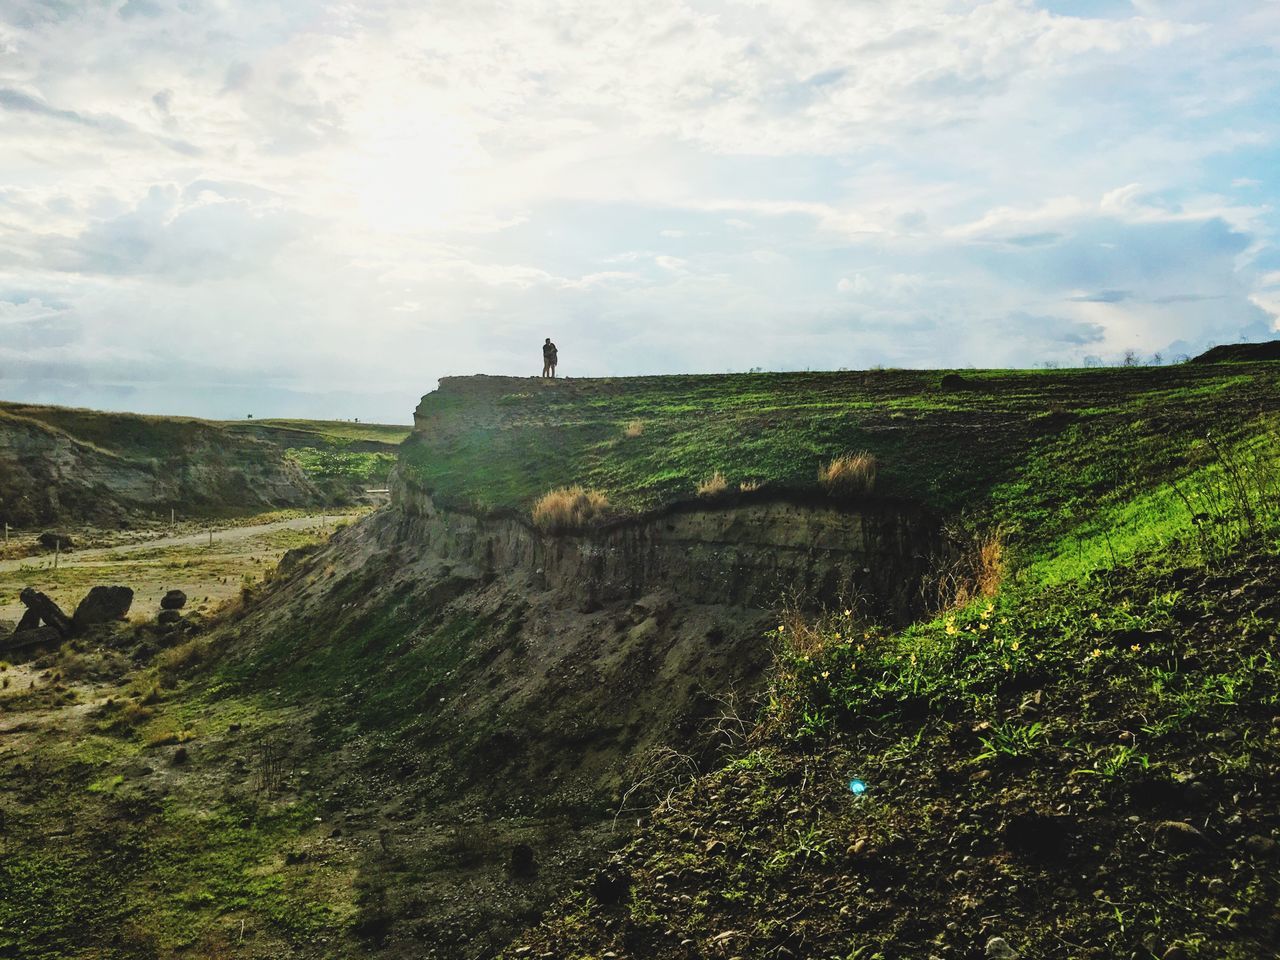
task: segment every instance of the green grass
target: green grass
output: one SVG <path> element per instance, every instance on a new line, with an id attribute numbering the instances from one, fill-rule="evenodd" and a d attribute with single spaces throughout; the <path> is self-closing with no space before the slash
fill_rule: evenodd
<path id="1" fill-rule="evenodd" d="M 256 436 L 281 446 L 308 446 L 299 441 L 311 437 L 319 448 L 364 443 L 391 448 L 409 436 L 411 427 L 399 425 L 299 419 L 279 419 L 216 421 L 190 417 L 135 414 L 33 404 L 0 403 L 0 417 L 24 419 L 51 428 L 98 450 L 137 460 L 167 460 L 180 451 L 196 444 L 227 443 L 227 434 Z"/>
<path id="2" fill-rule="evenodd" d="M 297 463 L 308 476 L 318 479 L 340 478 L 354 480 L 366 484 L 385 484 L 396 460 L 394 453 L 350 451 L 339 448 L 290 447 L 286 452 L 287 457 Z"/>
<path id="3" fill-rule="evenodd" d="M 389 444 L 398 444 L 410 435 L 411 427 L 406 425 L 384 424 L 342 421 L 272 418 L 249 421 L 225 421 L 229 424 L 241 429 L 257 427 L 314 434 L 322 438 L 341 441 L 373 441 Z"/>
<path id="4" fill-rule="evenodd" d="M 549 488 L 576 483 L 599 490 L 622 512 L 640 512 L 695 498 L 697 482 L 719 469 L 733 487 L 752 479 L 768 490 L 817 494 L 817 469 L 842 452 L 868 450 L 879 460 L 878 495 L 915 501 L 947 515 L 967 514 L 1004 524 L 1016 537 L 1044 544 L 1058 539 L 1100 506 L 1124 504 L 1157 482 L 1183 470 L 1189 445 L 1211 431 L 1240 436 L 1248 420 L 1280 406 L 1273 366 L 1258 364 L 1063 371 L 964 371 L 964 377 L 986 388 L 977 392 L 943 392 L 939 386 L 944 370 L 664 377 L 543 383 L 499 378 L 445 379 L 438 391 L 425 397 L 417 413 L 426 426 L 401 448 L 405 476 L 449 505 L 524 512 Z M 628 422 L 644 423 L 640 436 L 624 436 Z"/>

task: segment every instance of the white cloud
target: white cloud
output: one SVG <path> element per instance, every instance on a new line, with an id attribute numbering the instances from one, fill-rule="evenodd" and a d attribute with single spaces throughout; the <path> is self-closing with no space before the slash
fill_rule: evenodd
<path id="1" fill-rule="evenodd" d="M 697 368 L 713 355 L 729 366 L 956 362 L 1030 362 L 1088 345 L 1093 351 L 1252 334 L 1275 307 L 1275 189 L 1257 173 L 1274 165 L 1278 128 L 1269 109 L 1280 89 L 1280 16 L 1272 5 L 1140 1 L 1114 17 L 1053 14 L 1031 0 L 857 4 L 818 0 L 664 0 L 554 4 L 283 2 L 59 4 L 12 0 L 0 10 L 0 322 L 14 330 L 7 369 L 24 369 L 23 389 L 48 397 L 68 383 L 174 382 L 145 402 L 181 409 L 184 385 L 204 402 L 270 386 L 272 398 L 335 391 L 382 405 L 386 388 L 403 396 L 377 416 L 402 416 L 438 373 L 527 368 L 526 342 L 555 331 L 575 369 L 614 373 Z"/>

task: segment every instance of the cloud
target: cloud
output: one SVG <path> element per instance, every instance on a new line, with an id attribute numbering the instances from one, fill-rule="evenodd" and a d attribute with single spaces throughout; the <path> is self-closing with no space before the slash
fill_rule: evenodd
<path id="1" fill-rule="evenodd" d="M 67 272 L 90 275 L 99 274 L 127 276 L 148 275 L 186 282 L 219 279 L 262 270 L 282 247 L 299 234 L 303 221 L 270 203 L 251 203 L 234 186 L 225 190 L 209 180 L 180 191 L 175 185 L 156 185 L 127 213 L 90 223 L 81 234 L 54 245 L 50 263 Z"/>
<path id="2" fill-rule="evenodd" d="M 1132 298 L 1132 292 L 1125 290 L 1104 290 L 1093 293 L 1074 296 L 1069 298 L 1072 302 L 1095 303 L 1118 303 Z"/>
<path id="3" fill-rule="evenodd" d="M 0 106 L 6 130 L 0 170 L 0 323 L 13 332 L 2 364 L 5 392 L 85 403 L 119 401 L 197 412 L 368 402 L 349 414 L 399 420 L 441 372 L 528 371 L 530 346 L 554 333 L 573 372 L 624 373 L 733 368 L 1077 362 L 1085 351 L 1108 356 L 1272 335 L 1280 307 L 1274 102 L 1280 90 L 1280 13 L 1265 4 L 914 1 L 893 6 L 789 0 L 526 4 L 321 2 L 53 4 L 13 0 L 0 13 Z"/>
<path id="4" fill-rule="evenodd" d="M 253 69 L 251 65 L 239 60 L 228 67 L 221 92 L 228 93 L 243 90 L 248 87 L 253 77 Z"/>
<path id="5" fill-rule="evenodd" d="M 1106 337 L 1105 327 L 1101 324 L 1068 317 L 1049 315 L 1034 315 L 1022 312 L 1015 312 L 997 319 L 993 326 L 1006 336 L 1015 336 L 1028 343 L 1042 343 L 1051 348 L 1060 344 L 1075 348 L 1101 343 Z"/>
<path id="6" fill-rule="evenodd" d="M 118 118 L 109 116 L 90 116 L 71 110 L 61 109 L 53 107 L 38 97 L 11 88 L 0 88 L 0 106 L 9 111 L 32 114 L 56 119 L 79 125 L 98 128 L 111 132 L 126 132 L 132 129 L 131 126 Z"/>

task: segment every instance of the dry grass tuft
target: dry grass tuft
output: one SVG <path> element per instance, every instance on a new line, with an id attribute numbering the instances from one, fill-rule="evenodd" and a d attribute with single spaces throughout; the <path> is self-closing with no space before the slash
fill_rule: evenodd
<path id="1" fill-rule="evenodd" d="M 63 678 L 73 682 L 84 678 L 89 672 L 89 664 L 85 657 L 73 652 L 67 652 L 63 654 L 60 666 L 60 672 Z"/>
<path id="2" fill-rule="evenodd" d="M 550 531 L 580 528 L 604 513 L 608 506 L 607 497 L 600 491 L 584 489 L 580 484 L 553 490 L 543 495 L 534 506 L 532 516 L 534 523 L 541 528 Z"/>
<path id="3" fill-rule="evenodd" d="M 209 644 L 202 638 L 195 638 L 179 645 L 163 651 L 157 659 L 157 665 L 159 674 L 166 684 L 171 684 L 206 659 L 209 653 Z"/>
<path id="4" fill-rule="evenodd" d="M 993 598 L 997 595 L 1007 569 L 1006 548 L 1003 529 L 998 528 L 985 532 L 966 534 L 952 534 L 953 542 L 960 544 L 959 552 L 937 572 L 935 583 L 937 598 L 931 605 L 942 610 L 961 607 L 980 598 Z"/>
<path id="5" fill-rule="evenodd" d="M 877 461 L 874 455 L 865 451 L 851 454 L 844 454 L 835 458 L 825 467 L 819 470 L 819 482 L 831 496 L 850 497 L 870 493 L 874 488 L 877 472 Z"/>
<path id="6" fill-rule="evenodd" d="M 979 538 L 976 543 L 975 572 L 974 581 L 977 592 L 980 596 L 991 598 L 997 594 L 1005 573 L 1005 548 L 1001 532 L 997 530 Z"/>
<path id="7" fill-rule="evenodd" d="M 120 711 L 116 721 L 119 725 L 132 727 L 140 724 L 148 720 L 153 716 L 155 711 L 151 707 L 132 701 L 127 703 Z"/>
<path id="8" fill-rule="evenodd" d="M 640 436 L 644 433 L 645 425 L 643 420 L 636 419 L 628 422 L 624 429 L 624 435 L 628 438 L 635 438 Z"/>
<path id="9" fill-rule="evenodd" d="M 740 492 L 745 493 L 753 493 L 759 491 L 763 485 L 762 481 L 754 480 L 748 480 L 740 483 L 739 488 Z"/>
<path id="10" fill-rule="evenodd" d="M 728 489 L 728 482 L 724 475 L 721 471 L 717 471 L 697 485 L 697 494 L 701 497 L 714 497 L 722 494 Z"/>
<path id="11" fill-rule="evenodd" d="M 143 738 L 144 744 L 149 747 L 153 747 L 185 743 L 194 738 L 194 731 L 187 729 L 174 729 L 165 727 L 150 731 Z"/>

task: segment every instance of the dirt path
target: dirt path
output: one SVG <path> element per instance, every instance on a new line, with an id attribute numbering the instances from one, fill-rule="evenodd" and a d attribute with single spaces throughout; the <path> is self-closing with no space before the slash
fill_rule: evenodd
<path id="1" fill-rule="evenodd" d="M 353 520 L 356 514 L 329 513 L 294 517 L 213 530 L 211 542 L 209 531 L 186 532 L 130 543 L 72 551 L 62 555 L 55 571 L 51 555 L 0 560 L 0 620 L 16 620 L 24 613 L 17 594 L 28 584 L 44 591 L 69 612 L 94 584 L 122 584 L 135 590 L 131 619 L 154 617 L 160 597 L 170 588 L 186 591 L 193 609 L 210 609 L 237 594 L 246 580 L 260 580 L 289 548 L 328 538 L 338 523 Z"/>
<path id="2" fill-rule="evenodd" d="M 216 546 L 279 530 L 317 531 L 326 526 L 330 527 L 339 521 L 350 518 L 348 514 L 326 514 L 291 518 L 262 524 L 234 527 L 213 531 L 211 540 L 208 532 L 170 536 L 115 546 L 73 551 L 63 554 L 59 559 L 59 567 L 84 566 L 117 559 L 122 555 L 140 551 L 185 546 L 206 546 L 211 543 Z M 25 567 L 34 570 L 53 569 L 53 558 L 46 555 L 37 558 L 27 557 L 0 561 L 0 574 L 16 571 Z"/>

